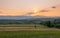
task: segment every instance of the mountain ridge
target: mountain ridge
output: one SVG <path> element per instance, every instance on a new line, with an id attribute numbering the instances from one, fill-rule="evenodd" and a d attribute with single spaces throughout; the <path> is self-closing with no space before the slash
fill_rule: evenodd
<path id="1" fill-rule="evenodd" d="M 60 18 L 60 17 L 56 16 L 54 17 L 42 16 L 0 16 L 0 19 L 28 19 L 33 18 L 31 19 L 36 18 Z"/>

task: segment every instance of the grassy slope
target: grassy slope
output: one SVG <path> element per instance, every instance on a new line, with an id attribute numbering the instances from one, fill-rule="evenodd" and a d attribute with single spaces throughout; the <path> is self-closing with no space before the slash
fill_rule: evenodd
<path id="1" fill-rule="evenodd" d="M 34 30 L 35 28 L 35 24 L 1 24 L 0 27 L 0 31 L 5 31 L 5 30 L 9 31 L 8 30 L 12 31 L 16 31 L 19 30 L 17 31 L 24 30 Z M 44 29 L 43 28 L 45 29 L 46 27 L 42 25 L 36 25 L 36 29 L 42 29 L 40 28 Z"/>
<path id="2" fill-rule="evenodd" d="M 40 25 L 40 26 L 38 25 L 36 29 L 39 27 L 39 29 L 41 29 L 41 30 L 25 30 L 25 31 L 0 31 L 0 38 L 60 38 L 60 30 L 50 29 Z M 10 26 L 12 27 L 12 26 L 18 26 L 18 27 L 22 27 L 22 26 L 31 27 L 33 28 L 34 27 L 34 24 L 19 24 L 17 25 L 17 24 L 9 25 L 9 24 L 5 26 L 4 25 L 0 27 L 3 27 L 3 29 L 2 28 L 0 28 L 1 29 L 3 30 L 3 29 L 7 29 L 5 28 L 6 26 L 10 27 Z M 45 29 L 48 29 L 48 30 L 45 30 Z M 8 25 L 9 25 L 9 26 Z M 32 26 L 33 26 L 33 27 Z M 12 30 L 12 29 L 11 30 Z M 14 30 L 14 29 L 13 29 Z"/>
<path id="3" fill-rule="evenodd" d="M 19 31 L 12 32 L 8 32 L 4 31 L 6 32 L 0 32 L 0 38 L 60 38 L 60 31 L 21 31 L 17 32 Z"/>

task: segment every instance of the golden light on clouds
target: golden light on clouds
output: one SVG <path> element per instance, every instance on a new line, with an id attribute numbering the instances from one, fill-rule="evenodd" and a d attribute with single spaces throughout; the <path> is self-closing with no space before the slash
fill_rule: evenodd
<path id="1" fill-rule="evenodd" d="M 37 16 L 35 15 L 41 16 L 39 15 L 46 16 L 60 16 L 60 0 L 0 0 L 0 15 L 5 16 L 3 15 L 10 16 L 20 16 L 26 14 L 30 12 L 33 12 L 28 15 Z M 55 6 L 57 8 L 54 9 L 50 7 Z M 48 12 L 45 11 L 48 10 Z M 58 6 L 57 7 L 57 5 L 58 5 Z M 41 10 L 42 10 L 42 11 L 41 12 Z"/>
<path id="2" fill-rule="evenodd" d="M 33 16 L 60 16 L 60 10 L 58 9 L 51 9 L 47 12 L 38 12 L 31 15 Z"/>
<path id="3" fill-rule="evenodd" d="M 37 9 L 33 9 L 21 10 L 2 10 L 0 11 L 0 15 L 7 16 L 18 16 L 26 14 L 30 12 L 32 12 L 31 16 L 60 16 L 60 9 L 58 8 L 54 9 L 50 8 L 48 8 L 48 12 L 43 11 L 45 12 L 40 11 L 42 10 Z M 46 10 L 45 8 L 44 10 Z"/>

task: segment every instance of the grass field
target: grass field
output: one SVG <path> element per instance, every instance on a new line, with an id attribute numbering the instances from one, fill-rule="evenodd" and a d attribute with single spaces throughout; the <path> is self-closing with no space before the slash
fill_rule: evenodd
<path id="1" fill-rule="evenodd" d="M 9 31 L 2 32 L 1 30 L 0 34 L 0 38 L 60 38 L 60 31 L 11 31 L 7 32 Z"/>
<path id="2" fill-rule="evenodd" d="M 27 30 L 31 30 L 41 29 L 45 29 L 46 27 L 45 26 L 36 24 L 36 29 L 35 28 L 35 24 L 0 24 L 0 31 L 16 31 Z"/>
<path id="3" fill-rule="evenodd" d="M 34 25 L 36 24 L 0 24 L 0 38 L 60 38 L 60 29 L 53 28 L 49 28 L 45 26 L 41 25 L 36 25 L 37 27 L 35 29 Z"/>

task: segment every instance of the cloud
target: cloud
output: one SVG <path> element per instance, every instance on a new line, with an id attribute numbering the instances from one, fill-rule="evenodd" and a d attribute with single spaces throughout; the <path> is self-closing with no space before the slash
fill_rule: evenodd
<path id="1" fill-rule="evenodd" d="M 32 16 L 32 14 L 35 14 L 33 12 L 29 12 L 25 15 L 28 16 Z"/>
<path id="2" fill-rule="evenodd" d="M 52 8 L 56 8 L 54 5 Z"/>
<path id="3" fill-rule="evenodd" d="M 48 12 L 50 10 L 42 10 L 39 12 Z"/>
<path id="4" fill-rule="evenodd" d="M 35 14 L 32 12 L 28 12 L 30 13 L 26 13 L 30 15 L 31 14 Z"/>
<path id="5" fill-rule="evenodd" d="M 21 15 L 24 16 L 33 16 L 31 15 L 35 13 L 31 12 L 28 12 L 28 13 Z"/>
<path id="6" fill-rule="evenodd" d="M 0 10 L 0 14 L 3 14 L 2 10 L 1 12 Z"/>

